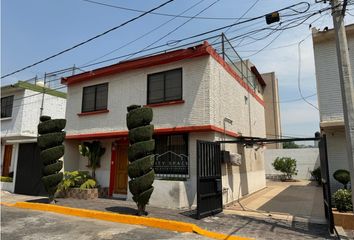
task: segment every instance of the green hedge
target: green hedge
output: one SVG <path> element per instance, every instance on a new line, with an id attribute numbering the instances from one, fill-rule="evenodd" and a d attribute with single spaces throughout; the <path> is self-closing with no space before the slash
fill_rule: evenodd
<path id="1" fill-rule="evenodd" d="M 62 168 L 63 167 L 63 163 L 62 161 L 58 161 L 58 162 L 48 165 L 43 168 L 43 173 L 44 175 L 48 175 L 59 172 Z"/>
<path id="2" fill-rule="evenodd" d="M 53 147 L 59 145 L 61 145 L 65 138 L 65 135 L 66 133 L 62 131 L 63 132 L 59 132 L 49 133 L 38 136 L 37 141 L 39 148 L 44 149 Z"/>
<path id="3" fill-rule="evenodd" d="M 155 141 L 153 140 L 149 140 L 147 141 L 139 142 L 131 145 L 128 149 L 128 158 L 130 162 L 132 162 L 139 158 L 144 157 L 150 154 L 154 151 L 155 145 Z"/>
<path id="4" fill-rule="evenodd" d="M 52 119 L 54 120 L 49 120 L 42 122 L 38 124 L 38 132 L 39 134 L 43 134 L 55 132 L 59 132 L 63 129 L 64 129 L 66 124 L 66 120 L 64 119 Z"/>
<path id="5" fill-rule="evenodd" d="M 134 128 L 150 124 L 150 123 L 152 120 L 153 116 L 153 112 L 151 108 L 147 108 L 146 107 L 142 108 L 137 108 L 127 113 L 126 120 L 128 129 L 130 130 Z"/>
<path id="6" fill-rule="evenodd" d="M 141 108 L 141 105 L 131 105 L 127 107 L 127 111 L 129 112 L 135 109 L 140 108 Z"/>
<path id="7" fill-rule="evenodd" d="M 128 169 L 128 174 L 130 178 L 135 178 L 145 174 L 152 169 L 152 168 L 154 164 L 154 155 L 149 155 L 145 157 L 137 160 L 129 164 Z"/>
<path id="8" fill-rule="evenodd" d="M 131 144 L 138 142 L 145 141 L 152 139 L 152 138 L 154 131 L 154 125 L 145 125 L 147 126 L 137 127 L 135 128 L 130 130 L 129 133 L 128 137 Z"/>
<path id="9" fill-rule="evenodd" d="M 46 176 L 42 177 L 42 179 L 44 186 L 48 189 L 55 187 L 56 188 L 59 183 L 60 183 L 63 178 L 63 174 L 62 172 L 58 172 L 60 173 L 53 174 Z"/>
<path id="10" fill-rule="evenodd" d="M 136 202 L 139 202 L 141 204 L 146 205 L 149 201 L 151 195 L 154 189 L 154 188 L 155 187 L 151 186 L 152 187 L 138 195 L 133 196 L 133 200 Z"/>
<path id="11" fill-rule="evenodd" d="M 60 145 L 58 146 L 46 149 L 40 152 L 40 159 L 41 159 L 43 164 L 46 165 L 47 165 L 57 160 L 63 156 L 64 154 L 64 145 Z"/>
<path id="12" fill-rule="evenodd" d="M 13 182 L 13 178 L 11 177 L 1 176 L 0 181 L 1 182 Z"/>
<path id="13" fill-rule="evenodd" d="M 51 120 L 51 117 L 50 116 L 42 115 L 44 116 L 40 116 L 40 121 L 42 122 L 46 121 Z"/>
<path id="14" fill-rule="evenodd" d="M 130 182 L 129 180 L 129 188 L 132 194 L 135 195 L 139 194 L 149 189 L 151 186 L 154 180 L 155 176 L 154 170 L 151 170 L 151 171 L 144 175 L 131 180 Z"/>

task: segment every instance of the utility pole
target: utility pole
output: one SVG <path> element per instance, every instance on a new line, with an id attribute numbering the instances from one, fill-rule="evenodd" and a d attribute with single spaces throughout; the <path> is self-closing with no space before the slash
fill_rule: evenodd
<path id="1" fill-rule="evenodd" d="M 338 65 L 342 98 L 343 106 L 343 112 L 345 125 L 346 139 L 348 159 L 348 163 L 351 180 L 351 185 L 354 185 L 354 118 L 354 85 L 353 81 L 347 41 L 345 28 L 343 19 L 344 19 L 346 0 L 344 0 L 344 4 L 342 4 L 342 0 L 331 0 L 333 22 L 335 33 Z M 354 202 L 354 191 L 352 191 L 352 202 Z M 341 9 L 343 5 L 344 9 Z"/>

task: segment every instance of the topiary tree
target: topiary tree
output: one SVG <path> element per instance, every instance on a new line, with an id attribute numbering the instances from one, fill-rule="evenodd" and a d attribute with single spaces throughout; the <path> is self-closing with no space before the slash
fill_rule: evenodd
<path id="1" fill-rule="evenodd" d="M 59 171 L 63 168 L 63 162 L 59 160 L 64 154 L 64 145 L 62 144 L 65 138 L 65 132 L 61 130 L 65 128 L 66 123 L 66 119 L 52 119 L 48 116 L 40 116 L 40 122 L 38 125 L 38 133 L 39 135 L 37 139 L 38 146 L 40 150 L 40 158 L 43 164 L 43 168 L 42 175 L 43 173 L 42 181 L 47 192 L 49 198 L 49 202 L 53 202 L 55 192 L 57 191 L 58 185 L 63 179 L 63 173 Z"/>
<path id="2" fill-rule="evenodd" d="M 136 105 L 132 105 L 127 108 L 128 112 L 126 117 L 127 125 L 129 132 L 128 136 L 130 144 L 128 151 L 128 158 L 129 162 L 128 169 L 128 174 L 131 180 L 129 182 L 129 190 L 133 195 L 133 199 L 136 203 L 138 208 L 138 215 L 147 215 L 145 208 L 154 189 L 152 185 L 154 180 L 155 174 L 153 168 L 154 160 L 154 156 L 153 152 L 155 147 L 155 141 L 152 139 L 154 128 L 150 123 L 153 117 L 153 113 L 151 108 L 143 107 Z"/>
<path id="3" fill-rule="evenodd" d="M 95 172 L 96 168 L 99 167 L 100 167 L 100 159 L 103 155 L 105 152 L 105 148 L 101 147 L 101 145 L 100 141 L 94 141 L 92 142 L 83 142 L 85 143 L 79 145 L 79 151 L 81 155 L 88 158 L 89 162 L 87 166 L 88 167 L 92 169 L 92 176 L 95 180 L 96 179 Z"/>
<path id="4" fill-rule="evenodd" d="M 292 158 L 288 157 L 277 157 L 272 164 L 275 169 L 276 170 L 281 172 L 284 174 L 282 180 L 291 180 L 293 175 L 297 175 L 296 164 L 296 160 Z"/>
<path id="5" fill-rule="evenodd" d="M 338 169 L 340 170 L 336 170 L 333 174 L 333 176 L 335 179 L 336 180 L 342 184 L 343 184 L 344 189 L 347 189 L 347 185 L 350 181 L 350 175 L 349 171 L 342 169 Z"/>

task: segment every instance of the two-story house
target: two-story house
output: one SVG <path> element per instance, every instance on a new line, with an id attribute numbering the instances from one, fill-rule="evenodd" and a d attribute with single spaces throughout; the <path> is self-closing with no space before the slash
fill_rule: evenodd
<path id="1" fill-rule="evenodd" d="M 345 129 L 344 122 L 342 98 L 339 75 L 336 48 L 335 34 L 333 29 L 322 31 L 313 29 L 312 34 L 315 62 L 318 100 L 320 119 L 320 126 L 321 132 L 326 134 L 327 138 L 327 146 L 329 166 L 329 170 L 331 177 L 331 191 L 333 192 L 342 186 L 332 176 L 334 172 L 339 169 L 349 169 L 346 145 Z M 347 38 L 349 49 L 351 65 L 354 66 L 354 24 L 346 26 Z M 351 70 L 353 75 L 354 73 L 353 68 Z"/>
<path id="2" fill-rule="evenodd" d="M 234 139 L 239 136 L 266 137 L 263 91 L 266 86 L 262 78 L 248 69 L 249 77 L 252 81 L 242 78 L 235 64 L 228 63 L 205 41 L 203 44 L 191 47 L 125 61 L 61 79 L 68 89 L 66 120 L 67 119 L 64 164 L 65 170 L 86 170 L 87 160 L 79 155 L 78 146 L 83 141 L 99 140 L 106 149 L 105 153 L 102 157 L 100 167 L 96 171 L 96 177 L 100 186 L 109 188 L 110 195 L 126 199 L 131 199 L 127 184 L 127 150 L 128 146 L 126 120 L 127 106 L 134 104 L 146 105 L 152 108 L 154 113 L 153 123 L 155 127 L 156 154 L 155 165 L 156 178 L 154 184 L 154 191 L 150 200 L 151 205 L 173 208 L 189 208 L 196 204 L 196 140 L 214 141 L 226 139 Z M 265 177 L 263 151 L 261 147 L 253 148 L 232 144 L 224 147 L 232 153 L 239 153 L 242 157 L 242 163 L 238 166 L 222 163 L 222 183 L 224 204 L 261 189 L 265 187 Z"/>
<path id="3" fill-rule="evenodd" d="M 29 82 L 19 81 L 18 83 L 1 87 L 1 176 L 7 176 L 12 177 L 13 182 L 7 182 L 1 183 L 1 189 L 23 194 L 37 195 L 42 191 L 40 178 L 42 169 L 36 142 L 37 140 L 37 126 L 39 122 L 40 114 L 49 115 L 55 118 L 65 118 L 66 94 L 43 86 L 43 83 L 34 84 Z"/>

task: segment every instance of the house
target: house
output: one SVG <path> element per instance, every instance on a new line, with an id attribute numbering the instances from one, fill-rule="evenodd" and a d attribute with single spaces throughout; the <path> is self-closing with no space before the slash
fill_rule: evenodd
<path id="1" fill-rule="evenodd" d="M 8 191 L 22 194 L 37 195 L 43 191 L 40 179 L 42 170 L 40 164 L 37 146 L 37 127 L 41 113 L 52 116 L 54 118 L 64 118 L 65 114 L 66 100 L 66 94 L 43 86 L 43 81 L 36 84 L 24 81 L 20 81 L 15 84 L 1 87 L 1 176 L 8 176 L 12 177 L 12 182 L 2 182 L 1 188 Z"/>
<path id="2" fill-rule="evenodd" d="M 345 128 L 344 123 L 342 99 L 337 58 L 335 37 L 334 30 L 330 29 L 325 31 L 320 31 L 313 28 L 312 34 L 315 62 L 318 102 L 320 117 L 320 126 L 321 132 L 327 135 L 327 147 L 329 167 L 329 172 L 331 177 L 331 191 L 333 192 L 342 186 L 332 176 L 335 171 L 339 169 L 349 169 L 346 145 Z M 354 24 L 346 26 L 346 31 L 351 64 L 354 65 Z M 354 73 L 353 68 L 351 70 L 353 75 Z"/>
<path id="3" fill-rule="evenodd" d="M 109 189 L 109 194 L 127 200 L 131 199 L 127 184 L 127 150 L 128 146 L 126 120 L 127 106 L 133 104 L 145 105 L 153 108 L 154 115 L 153 122 L 155 129 L 154 136 L 156 143 L 156 150 L 154 191 L 150 200 L 151 205 L 170 208 L 189 208 L 196 205 L 196 140 L 216 141 L 225 139 L 230 140 L 240 136 L 266 137 L 263 90 L 266 86 L 260 75 L 256 77 L 247 67 L 247 74 L 257 80 L 253 82 L 242 79 L 237 64 L 224 60 L 210 44 L 205 43 L 184 49 L 161 53 L 122 62 L 65 78 L 61 81 L 67 85 L 67 134 L 65 144 L 64 167 L 66 171 L 79 170 L 86 170 L 87 160 L 79 154 L 78 145 L 85 141 L 99 140 L 106 149 L 105 153 L 102 157 L 100 167 L 96 171 L 96 177 L 100 185 Z M 240 166 L 222 164 L 222 184 L 224 205 L 265 187 L 265 178 L 263 154 L 263 148 L 246 148 L 245 146 L 233 144 L 221 147 L 233 153 L 238 153 L 243 157 Z"/>

